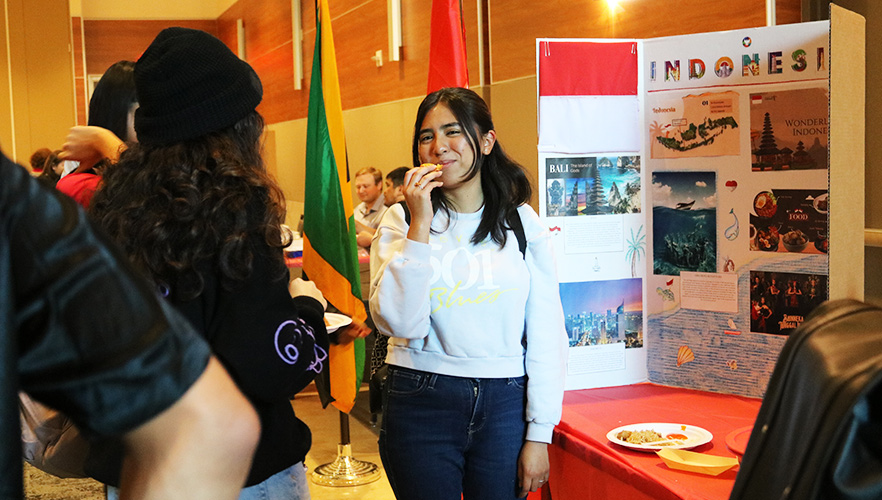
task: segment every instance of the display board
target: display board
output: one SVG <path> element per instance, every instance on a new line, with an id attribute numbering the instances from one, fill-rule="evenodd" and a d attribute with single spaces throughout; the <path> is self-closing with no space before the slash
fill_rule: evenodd
<path id="1" fill-rule="evenodd" d="M 642 40 L 602 40 L 542 39 L 537 41 L 539 131 L 540 213 L 553 235 L 570 346 L 566 388 L 571 389 L 629 384 L 641 381 L 761 397 L 786 336 L 823 300 L 848 296 L 847 292 L 830 295 L 831 284 L 863 280 L 862 259 L 830 276 L 832 249 L 846 253 L 855 242 L 829 229 L 832 168 L 849 169 L 844 178 L 863 177 L 863 164 L 837 165 L 830 138 L 832 93 L 852 93 L 854 89 L 831 87 L 831 23 L 837 23 L 835 14 L 830 21 Z M 862 228 L 862 202 L 859 215 L 837 222 Z M 851 201 L 836 198 L 836 210 L 855 211 Z M 841 83 L 864 89 L 862 81 Z M 864 198 L 862 190 L 849 196 Z"/>

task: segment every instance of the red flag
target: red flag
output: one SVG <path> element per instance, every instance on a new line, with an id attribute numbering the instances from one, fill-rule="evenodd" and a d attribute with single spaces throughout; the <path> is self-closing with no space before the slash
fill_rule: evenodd
<path id="1" fill-rule="evenodd" d="M 428 86 L 427 94 L 444 87 L 463 87 L 468 88 L 468 73 L 465 42 L 465 33 L 462 21 L 460 0 L 433 0 L 431 20 L 431 37 L 429 61 Z"/>

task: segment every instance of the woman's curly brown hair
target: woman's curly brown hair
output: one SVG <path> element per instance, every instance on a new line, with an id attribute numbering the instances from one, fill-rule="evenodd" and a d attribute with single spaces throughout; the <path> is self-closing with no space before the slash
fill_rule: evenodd
<path id="1" fill-rule="evenodd" d="M 177 296 L 185 300 L 199 296 L 204 288 L 203 272 L 219 271 L 228 289 L 250 276 L 255 258 L 282 259 L 282 249 L 291 235 L 282 233 L 281 224 L 284 219 L 284 197 L 279 187 L 267 173 L 260 152 L 260 137 L 264 128 L 263 118 L 255 111 L 232 126 L 196 139 L 169 145 L 133 145 L 121 155 L 119 162 L 105 171 L 102 188 L 96 191 L 89 211 L 102 227 L 122 245 L 127 254 L 157 285 L 173 287 Z M 279 252 L 262 250 L 266 246 Z"/>

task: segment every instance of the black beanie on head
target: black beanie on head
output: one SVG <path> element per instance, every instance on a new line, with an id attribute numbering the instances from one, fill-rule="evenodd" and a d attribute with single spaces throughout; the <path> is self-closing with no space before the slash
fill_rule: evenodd
<path id="1" fill-rule="evenodd" d="M 239 58 L 219 39 L 203 31 L 177 27 L 162 30 L 137 62 L 134 71 L 136 89 L 140 106 L 135 113 L 135 125 L 138 141 L 145 144 L 165 145 L 199 137 L 232 125 L 254 110 L 262 99 L 262 88 L 259 78 L 249 64 Z"/>

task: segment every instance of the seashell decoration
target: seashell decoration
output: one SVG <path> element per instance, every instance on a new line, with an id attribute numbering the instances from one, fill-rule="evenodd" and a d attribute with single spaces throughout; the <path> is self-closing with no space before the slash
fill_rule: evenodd
<path id="1" fill-rule="evenodd" d="M 677 366 L 679 367 L 685 363 L 689 362 L 694 360 L 694 353 L 689 347 L 684 345 L 680 347 L 678 351 L 677 362 Z"/>

